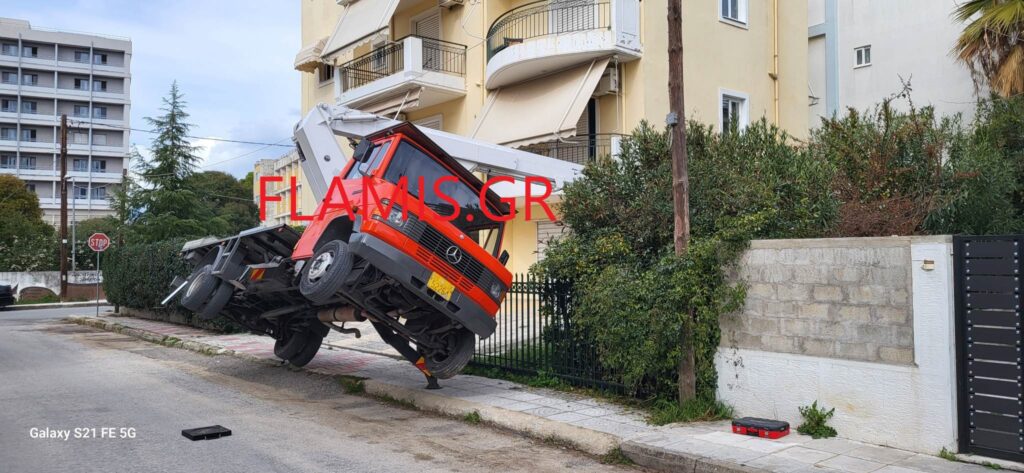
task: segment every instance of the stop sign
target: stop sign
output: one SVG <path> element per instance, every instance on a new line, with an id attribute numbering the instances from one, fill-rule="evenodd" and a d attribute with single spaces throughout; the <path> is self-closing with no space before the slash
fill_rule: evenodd
<path id="1" fill-rule="evenodd" d="M 102 252 L 109 248 L 110 244 L 110 238 L 106 234 L 102 233 L 95 233 L 89 237 L 87 241 L 89 248 L 96 252 Z"/>

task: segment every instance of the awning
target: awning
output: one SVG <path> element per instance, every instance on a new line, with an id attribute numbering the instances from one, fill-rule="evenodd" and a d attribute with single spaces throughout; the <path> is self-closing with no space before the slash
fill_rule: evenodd
<path id="1" fill-rule="evenodd" d="M 314 72 L 321 63 L 321 54 L 326 44 L 328 38 L 324 37 L 313 43 L 307 45 L 298 52 L 295 58 L 294 68 L 302 72 Z"/>
<path id="2" fill-rule="evenodd" d="M 332 59 L 374 39 L 387 37 L 391 18 L 396 10 L 400 0 L 356 0 L 349 4 L 342 13 L 333 33 L 327 41 L 321 56 L 329 63 Z"/>
<path id="3" fill-rule="evenodd" d="M 519 84 L 498 89 L 490 95 L 471 133 L 471 137 L 512 147 L 518 147 L 570 137 L 577 133 L 576 125 L 610 60 L 605 58 L 571 69 Z"/>
<path id="4" fill-rule="evenodd" d="M 388 118 L 394 119 L 396 114 L 403 110 L 408 110 L 418 106 L 422 90 L 422 88 L 415 88 L 384 100 L 379 101 L 362 106 L 354 107 L 360 110 Z"/>

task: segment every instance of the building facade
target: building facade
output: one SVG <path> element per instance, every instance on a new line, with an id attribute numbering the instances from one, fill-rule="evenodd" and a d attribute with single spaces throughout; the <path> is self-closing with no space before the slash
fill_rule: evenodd
<path id="1" fill-rule="evenodd" d="M 911 87 L 911 97 L 916 107 L 933 106 L 939 115 L 963 114 L 966 120 L 973 117 L 977 100 L 976 91 L 969 70 L 950 53 L 963 27 L 950 16 L 959 2 L 955 0 L 903 0 L 896 2 L 881 0 L 808 0 L 808 82 L 811 98 L 809 113 L 812 128 L 816 127 L 822 118 L 844 113 L 847 109 L 866 110 L 883 100 L 901 92 L 905 82 Z M 896 101 L 895 106 L 907 109 L 906 101 Z"/>
<path id="2" fill-rule="evenodd" d="M 303 72 L 301 105 L 304 113 L 320 102 L 335 103 L 581 164 L 601 155 L 614 154 L 621 139 L 643 121 L 662 127 L 668 112 L 667 0 L 353 0 L 302 0 L 302 49 L 296 57 L 296 68 Z M 735 119 L 741 127 L 762 117 L 799 137 L 807 135 L 807 3 L 760 0 L 684 0 L 685 84 L 686 115 L 719 128 Z M 529 222 L 512 220 L 503 245 L 513 256 L 508 266 L 515 272 L 524 271 L 536 260 L 548 239 L 562 231 L 558 222 Z"/>
<path id="3" fill-rule="evenodd" d="M 33 28 L 27 21 L 0 18 L 0 173 L 13 174 L 26 182 L 27 186 L 37 194 L 46 220 L 54 224 L 59 223 L 60 197 L 60 123 L 62 114 L 69 116 L 67 164 L 69 213 L 78 221 L 112 214 L 109 198 L 122 181 L 128 162 L 130 127 L 130 69 L 132 45 L 129 39 Z"/>

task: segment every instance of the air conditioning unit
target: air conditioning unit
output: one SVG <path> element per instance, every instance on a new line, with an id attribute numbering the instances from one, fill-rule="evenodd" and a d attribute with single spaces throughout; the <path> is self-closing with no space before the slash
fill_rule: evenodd
<path id="1" fill-rule="evenodd" d="M 612 94 L 617 94 L 619 91 L 619 80 L 618 71 L 614 68 L 609 68 L 605 70 L 600 79 L 593 95 L 596 96 L 602 96 Z"/>
<path id="2" fill-rule="evenodd" d="M 463 5 L 465 0 L 439 0 L 439 7 L 449 8 L 449 9 L 455 6 Z"/>

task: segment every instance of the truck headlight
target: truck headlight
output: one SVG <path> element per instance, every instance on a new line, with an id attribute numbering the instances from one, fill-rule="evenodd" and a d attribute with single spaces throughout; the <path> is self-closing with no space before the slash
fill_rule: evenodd
<path id="1" fill-rule="evenodd" d="M 503 288 L 501 284 L 497 282 L 493 282 L 489 290 L 491 296 L 495 301 L 500 300 L 502 293 Z"/>
<path id="2" fill-rule="evenodd" d="M 388 222 L 393 226 L 397 228 L 401 228 L 404 224 L 406 220 L 403 216 L 402 210 L 396 207 L 391 210 L 391 211 L 388 217 Z"/>

